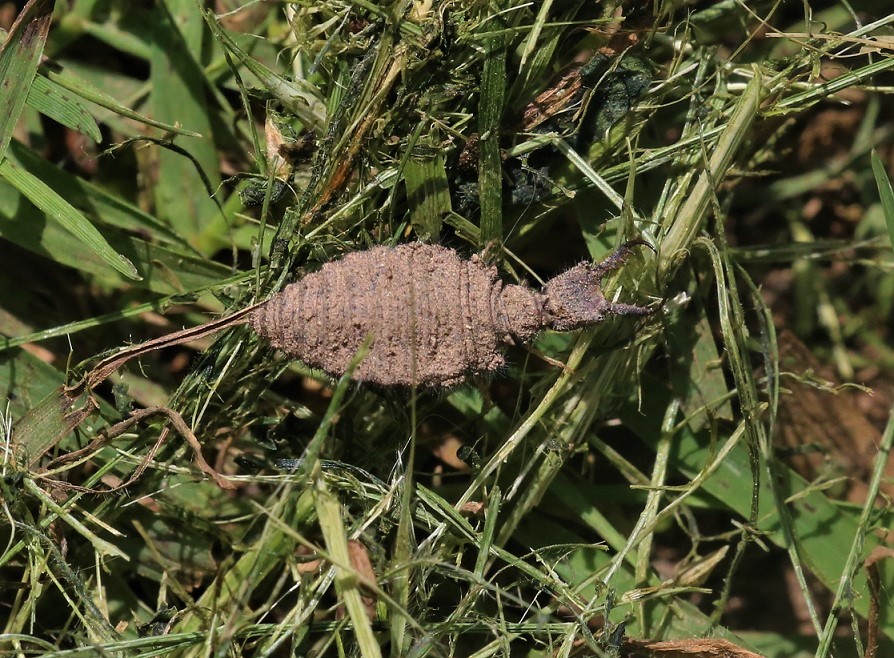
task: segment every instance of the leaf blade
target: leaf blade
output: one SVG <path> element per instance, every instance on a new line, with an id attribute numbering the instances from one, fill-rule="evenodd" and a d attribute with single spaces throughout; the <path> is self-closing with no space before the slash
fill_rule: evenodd
<path id="1" fill-rule="evenodd" d="M 27 104 L 39 112 L 65 126 L 86 135 L 98 143 L 103 139 L 98 125 L 85 106 L 73 98 L 58 84 L 41 75 L 37 75 L 34 79 L 27 96 Z"/>
<path id="2" fill-rule="evenodd" d="M 85 79 L 65 70 L 47 70 L 47 76 L 50 81 L 57 83 L 63 88 L 75 94 L 81 98 L 100 106 L 122 117 L 136 121 L 159 129 L 169 133 L 191 137 L 203 137 L 200 133 L 148 117 L 132 110 L 98 89 L 91 84 Z"/>
<path id="3" fill-rule="evenodd" d="M 220 183 L 218 163 L 206 94 L 206 85 L 200 66 L 191 54 L 202 34 L 192 36 L 192 43 L 188 41 L 182 30 L 191 26 L 183 20 L 175 21 L 164 2 L 154 9 L 151 20 L 154 43 L 150 53 L 150 93 L 149 102 L 153 116 L 160 120 L 173 123 L 177 122 L 196 127 L 207 139 L 178 142 L 177 146 L 190 155 L 189 159 L 173 149 L 160 149 L 158 153 L 158 174 L 153 190 L 157 215 L 190 243 L 201 250 L 212 251 L 214 239 L 209 243 L 205 234 L 211 219 L 220 212 L 211 195 Z M 211 189 L 204 192 L 203 175 Z"/>
<path id="4" fill-rule="evenodd" d="M 0 116 L 0 159 L 4 158 L 16 126 L 25 104 L 41 58 L 52 18 L 53 4 L 50 0 L 30 0 L 21 12 L 10 30 L 6 40 L 0 47 Z"/>
<path id="5" fill-rule="evenodd" d="M 888 176 L 884 166 L 874 148 L 871 153 L 871 164 L 873 173 L 879 192 L 883 213 L 887 227 L 892 248 L 894 248 L 894 192 L 890 178 Z"/>
<path id="6" fill-rule="evenodd" d="M 52 217 L 71 234 L 114 269 L 130 279 L 137 280 L 142 279 L 131 261 L 113 249 L 101 234 L 84 215 L 60 196 L 41 180 L 23 168 L 5 159 L 0 164 L 0 177 L 15 188 L 36 206 Z"/>
<path id="7" fill-rule="evenodd" d="M 479 105 L 479 155 L 478 170 L 479 198 L 481 210 L 481 247 L 493 242 L 501 242 L 503 238 L 502 223 L 502 171 L 503 165 L 499 139 L 500 124 L 503 113 L 506 93 L 506 48 L 503 35 L 499 32 L 487 38 L 485 46 L 487 54 L 484 64 Z"/>

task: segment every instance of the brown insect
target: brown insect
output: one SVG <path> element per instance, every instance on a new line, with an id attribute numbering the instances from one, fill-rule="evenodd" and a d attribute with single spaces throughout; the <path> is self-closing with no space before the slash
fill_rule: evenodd
<path id="1" fill-rule="evenodd" d="M 527 343 L 543 329 L 570 331 L 597 324 L 610 315 L 646 315 L 652 311 L 646 307 L 607 301 L 601 290 L 602 277 L 621 266 L 635 245 L 649 245 L 640 239 L 626 243 L 599 264 L 581 263 L 547 282 L 539 292 L 524 286 L 503 284 L 496 269 L 475 256 L 467 260 L 451 249 L 420 243 L 358 251 L 328 264 L 262 302 L 210 323 L 163 336 L 123 350 L 99 362 L 74 389 L 93 389 L 124 363 L 147 352 L 192 340 L 234 325 L 247 323 L 276 347 L 314 367 L 336 376 L 344 374 L 368 335 L 374 340 L 365 358 L 352 375 L 355 380 L 386 386 L 450 387 L 472 376 L 497 371 L 505 365 L 503 350 L 507 345 Z"/>
<path id="2" fill-rule="evenodd" d="M 215 321 L 131 346 L 102 360 L 78 382 L 50 394 L 18 422 L 12 443 L 28 452 L 27 464 L 32 468 L 48 450 L 90 415 L 97 406 L 91 391 L 125 362 L 148 352 L 194 339 L 243 322 L 288 354 L 337 376 L 344 374 L 368 335 L 373 341 L 365 358 L 351 375 L 355 380 L 386 386 L 446 387 L 456 385 L 473 375 L 494 372 L 504 366 L 503 350 L 507 345 L 528 343 L 541 329 L 573 330 L 598 323 L 610 315 L 644 315 L 651 312 L 646 307 L 608 302 L 601 290 L 602 277 L 621 266 L 634 246 L 644 241 L 628 242 L 599 264 L 581 263 L 547 282 L 540 291 L 501 282 L 496 269 L 478 258 L 464 259 L 451 249 L 418 243 L 356 252 L 325 266 L 261 303 Z M 141 410 L 103 432 L 84 451 L 106 443 L 148 416 L 165 415 L 192 446 L 199 467 L 224 487 L 233 486 L 204 461 L 198 440 L 176 412 L 160 406 Z"/>
<path id="3" fill-rule="evenodd" d="M 598 265 L 582 263 L 551 280 L 539 292 L 520 285 L 506 285 L 500 280 L 497 270 L 477 257 L 465 261 L 452 249 L 419 243 L 354 252 L 289 286 L 249 315 L 250 326 L 274 345 L 305 363 L 337 376 L 345 372 L 367 335 L 372 335 L 373 342 L 369 352 L 353 374 L 355 380 L 386 386 L 450 387 L 466 380 L 469 376 L 497 371 L 505 366 L 502 350 L 508 345 L 528 343 L 541 329 L 573 330 L 598 323 L 608 315 L 644 315 L 651 311 L 639 306 L 608 302 L 601 292 L 602 276 L 620 266 L 637 241 L 626 244 Z"/>

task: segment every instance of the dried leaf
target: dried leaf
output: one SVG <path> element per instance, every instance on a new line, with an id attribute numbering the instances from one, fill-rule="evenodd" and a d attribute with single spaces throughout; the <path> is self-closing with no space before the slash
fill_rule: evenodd
<path id="1" fill-rule="evenodd" d="M 659 641 L 652 641 L 629 639 L 624 643 L 622 655 L 626 658 L 764 658 L 763 656 L 740 647 L 725 639 L 714 638 L 702 639 Z"/>
<path id="2" fill-rule="evenodd" d="M 878 564 L 881 560 L 894 558 L 894 550 L 879 546 L 874 549 L 864 563 L 869 590 L 870 600 L 865 658 L 877 658 L 880 634 L 880 614 L 882 609 L 887 610 L 889 615 L 891 610 L 890 601 L 890 593 L 884 591 L 879 571 Z M 882 608 L 880 601 L 882 595 L 889 599 L 888 605 Z"/>

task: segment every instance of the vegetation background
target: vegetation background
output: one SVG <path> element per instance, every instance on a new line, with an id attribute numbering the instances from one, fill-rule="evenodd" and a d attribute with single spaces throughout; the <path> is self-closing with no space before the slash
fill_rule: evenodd
<path id="1" fill-rule="evenodd" d="M 36 0 L 0 3 L 5 39 L 0 58 L 0 383 L 3 394 L 0 529 L 0 646 L 5 654 L 84 656 L 894 656 L 894 564 L 890 548 L 894 372 L 894 195 L 891 190 L 894 14 L 885 0 L 583 2 L 576 0 L 242 2 L 238 0 Z M 334 380 L 278 355 L 243 326 L 143 356 L 91 392 L 74 386 L 102 354 L 240 309 L 346 252 L 412 240 L 438 242 L 497 263 L 507 281 L 538 282 L 585 258 L 597 260 L 633 237 L 650 242 L 606 288 L 626 301 L 654 304 L 655 313 L 645 319 L 616 318 L 576 335 L 544 333 L 533 350 L 512 349 L 506 372 L 447 391 L 387 391 Z M 186 440 L 195 435 L 203 446 L 204 462 Z M 159 406 L 180 414 L 142 414 Z"/>

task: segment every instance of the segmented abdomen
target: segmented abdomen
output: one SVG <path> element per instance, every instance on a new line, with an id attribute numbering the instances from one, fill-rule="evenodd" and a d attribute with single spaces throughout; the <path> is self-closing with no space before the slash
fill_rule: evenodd
<path id="1" fill-rule="evenodd" d="M 503 365 L 501 346 L 509 340 L 507 323 L 500 296 L 503 287 L 496 270 L 475 259 L 466 261 L 447 248 L 417 243 L 352 253 L 291 285 L 250 316 L 251 326 L 274 345 L 309 365 L 336 375 L 343 374 L 368 333 L 374 341 L 368 354 L 354 374 L 355 379 L 382 385 L 450 386 L 466 379 L 469 375 L 497 370 Z"/>

